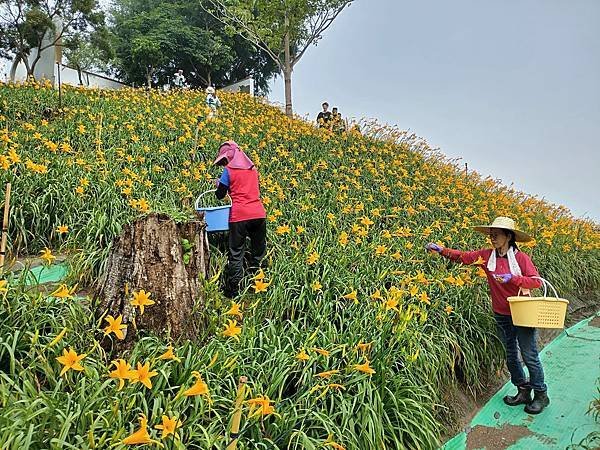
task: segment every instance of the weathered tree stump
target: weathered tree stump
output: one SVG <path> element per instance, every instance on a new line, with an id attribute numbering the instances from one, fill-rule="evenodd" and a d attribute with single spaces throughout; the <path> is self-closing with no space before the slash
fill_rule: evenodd
<path id="1" fill-rule="evenodd" d="M 208 244 L 204 221 L 199 220 L 178 224 L 166 215 L 154 213 L 125 226 L 120 236 L 115 239 L 103 273 L 99 281 L 94 297 L 97 318 L 111 315 L 115 318 L 122 315 L 122 323 L 127 325 L 125 339 L 118 342 L 118 347 L 126 348 L 131 346 L 139 332 L 143 330 L 158 334 L 167 334 L 174 340 L 197 338 L 199 322 L 194 319 L 193 310 L 203 303 L 200 278 L 206 278 L 208 267 Z M 155 303 L 145 307 L 143 313 L 131 303 L 134 292 L 146 291 Z M 103 319 L 102 328 L 107 323 Z"/>

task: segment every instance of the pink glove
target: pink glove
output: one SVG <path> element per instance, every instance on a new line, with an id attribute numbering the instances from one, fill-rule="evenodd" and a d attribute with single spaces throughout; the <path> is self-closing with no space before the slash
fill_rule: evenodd
<path id="1" fill-rule="evenodd" d="M 498 282 L 503 284 L 507 283 L 512 279 L 513 275 L 509 273 L 507 274 L 497 274 L 493 275 L 494 279 Z"/>
<path id="2" fill-rule="evenodd" d="M 218 178 L 214 180 L 215 187 L 218 188 L 220 183 L 220 181 Z"/>

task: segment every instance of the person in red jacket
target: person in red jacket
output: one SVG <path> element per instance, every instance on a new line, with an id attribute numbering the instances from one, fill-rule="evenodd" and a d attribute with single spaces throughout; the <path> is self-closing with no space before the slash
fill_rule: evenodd
<path id="1" fill-rule="evenodd" d="M 472 264 L 478 261 L 483 261 L 483 268 L 487 276 L 492 302 L 492 307 L 500 336 L 506 351 L 506 363 L 511 376 L 511 381 L 518 389 L 517 395 L 504 397 L 504 401 L 507 405 L 514 406 L 525 404 L 525 412 L 538 415 L 549 403 L 543 368 L 539 358 L 536 340 L 537 333 L 535 328 L 514 326 L 507 298 L 519 295 L 519 291 L 523 291 L 527 294 L 529 289 L 541 287 L 538 271 L 527 254 L 519 250 L 516 242 L 526 242 L 532 239 L 529 235 L 516 229 L 514 220 L 507 217 L 497 217 L 491 225 L 474 227 L 475 230 L 489 235 L 493 248 L 466 252 L 445 248 L 434 243 L 427 244 L 426 249 L 438 253 L 451 260 L 464 264 Z M 523 360 L 529 371 L 529 381 L 526 377 L 519 359 L 519 348 Z M 535 392 L 532 400 L 531 390 Z"/>
<path id="2" fill-rule="evenodd" d="M 213 164 L 224 166 L 223 175 L 216 181 L 217 186 L 216 195 L 218 199 L 224 198 L 228 193 L 232 201 L 232 205 L 229 218 L 229 249 L 225 295 L 230 297 L 238 296 L 240 283 L 243 277 L 243 268 L 246 240 L 248 236 L 250 240 L 250 257 L 249 266 L 252 271 L 258 270 L 266 252 L 266 212 L 260 197 L 258 172 L 253 163 L 234 141 L 227 141 L 220 146 L 218 155 Z"/>

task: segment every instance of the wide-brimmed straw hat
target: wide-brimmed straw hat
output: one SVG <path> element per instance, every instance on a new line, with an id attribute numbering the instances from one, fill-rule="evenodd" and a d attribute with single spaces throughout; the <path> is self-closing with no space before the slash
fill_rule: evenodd
<path id="1" fill-rule="evenodd" d="M 515 237 L 515 241 L 522 242 L 528 242 L 534 239 L 528 234 L 517 229 L 514 220 L 508 217 L 501 217 L 494 218 L 494 221 L 489 225 L 475 226 L 474 229 L 475 230 L 485 234 L 489 234 L 491 228 L 498 228 L 506 230 L 509 230 L 514 233 Z"/>
<path id="2" fill-rule="evenodd" d="M 214 94 L 215 92 L 215 88 L 211 86 L 210 86 L 206 88 L 206 92 L 210 94 Z"/>

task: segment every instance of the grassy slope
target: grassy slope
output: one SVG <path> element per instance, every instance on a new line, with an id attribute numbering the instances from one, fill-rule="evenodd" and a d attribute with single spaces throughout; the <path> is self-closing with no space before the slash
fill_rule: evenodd
<path id="1" fill-rule="evenodd" d="M 600 234 L 596 224 L 574 220 L 564 208 L 553 207 L 473 174 L 466 176 L 411 136 L 371 127 L 376 140 L 352 132 L 338 137 L 284 117 L 278 110 L 246 97 L 223 94 L 224 107 L 218 120 L 204 122 L 201 95 L 190 93 L 164 95 L 140 91 L 110 92 L 68 90 L 64 95 L 65 113 L 44 118 L 44 108 L 56 106 L 56 92 L 40 87 L 0 87 L 1 116 L 0 149 L 3 181 L 12 180 L 15 194 L 10 234 L 12 250 L 34 254 L 46 247 L 70 253 L 76 281 L 90 284 L 97 275 L 110 243 L 122 224 L 143 212 L 138 200 L 147 200 L 149 208 L 183 218 L 190 213 L 194 195 L 208 188 L 217 173 L 209 164 L 220 142 L 232 137 L 247 151 L 260 169 L 263 195 L 269 212 L 269 288 L 262 294 L 247 293 L 242 300 L 244 314 L 239 342 L 221 335 L 229 305 L 219 296 L 215 282 L 206 282 L 209 299 L 198 318 L 207 324 L 203 345 L 183 344 L 175 349 L 184 362 L 152 360 L 165 350 L 166 342 L 148 336 L 125 358 L 131 363 L 150 361 L 158 374 L 150 391 L 134 383 L 116 392 L 116 382 L 107 378 L 109 361 L 94 342 L 94 331 L 101 325 L 91 322 L 87 302 L 50 300 L 18 284 L 3 295 L 0 325 L 0 447 L 24 448 L 29 434 L 33 449 L 52 438 L 82 448 L 105 448 L 135 430 L 139 413 L 146 413 L 153 426 L 163 413 L 176 414 L 184 421 L 179 445 L 189 448 L 223 448 L 238 375 L 250 377 L 253 396 L 269 395 L 278 414 L 247 422 L 241 443 L 244 448 L 322 448 L 330 439 L 348 448 L 432 448 L 448 417 L 442 394 L 457 381 L 479 387 L 501 362 L 484 284 L 475 267 L 458 267 L 423 253 L 423 244 L 432 240 L 462 249 L 486 246 L 484 238 L 469 231 L 469 226 L 486 222 L 500 213 L 518 218 L 520 225 L 536 237 L 535 245 L 527 249 L 543 274 L 569 297 L 600 288 Z M 59 377 L 60 366 L 55 359 L 67 345 L 86 354 L 85 372 Z M 198 369 L 208 384 L 212 399 L 175 396 L 180 388 L 192 385 L 192 371 Z M 368 359 L 376 374 L 367 375 L 353 368 Z M 69 330 L 60 342 L 48 348 L 48 344 L 65 326 Z M 294 358 L 303 348 L 311 358 L 306 363 Z M 69 233 L 60 236 L 55 230 L 58 225 L 69 225 Z M 215 270 L 224 264 L 224 254 L 213 259 Z M 372 343 L 370 350 L 357 349 L 358 343 Z M 329 356 L 320 355 L 314 348 L 328 350 Z M 333 369 L 330 378 L 316 375 Z"/>

